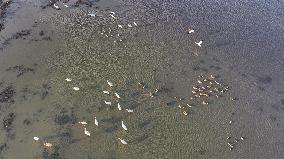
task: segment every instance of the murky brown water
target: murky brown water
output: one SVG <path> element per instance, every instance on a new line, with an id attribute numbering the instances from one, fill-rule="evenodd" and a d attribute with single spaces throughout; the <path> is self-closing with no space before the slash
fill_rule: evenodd
<path id="1" fill-rule="evenodd" d="M 283 80 L 284 75 L 283 52 L 283 2 L 248 2 L 198 1 L 194 2 L 180 1 L 116 1 L 108 0 L 94 1 L 92 6 L 87 5 L 70 0 L 66 5 L 60 2 L 55 3 L 60 9 L 47 5 L 48 1 L 14 1 L 7 10 L 5 28 L 1 32 L 0 73 L 0 107 L 1 113 L 0 154 L 1 158 L 16 159 L 45 158 L 87 158 L 195 158 L 283 158 L 284 154 L 283 143 L 284 95 Z M 126 132 L 121 126 L 122 120 L 128 128 Z M 84 135 L 84 128 L 90 132 L 90 136 Z M 107 79 L 113 83 L 113 87 L 108 86 Z M 87 125 L 78 124 L 81 121 L 87 121 Z M 125 140 L 127 144 L 122 144 L 118 138 Z M 188 29 L 194 29 L 193 33 L 188 34 Z M 202 41 L 201 48 L 195 43 Z M 117 103 L 121 105 L 122 110 L 118 110 Z M 134 113 L 129 113 L 125 109 L 131 109 Z M 119 93 L 120 99 L 115 96 L 115 92 Z M 111 107 L 104 102 L 112 102 Z M 95 116 L 98 121 L 98 127 L 95 123 Z M 33 137 L 40 137 L 37 142 Z M 107 90 L 111 95 L 102 92 Z M 77 92 L 73 87 L 79 87 Z M 69 82 L 65 78 L 71 78 Z M 45 146 L 50 143 L 51 147 Z"/>

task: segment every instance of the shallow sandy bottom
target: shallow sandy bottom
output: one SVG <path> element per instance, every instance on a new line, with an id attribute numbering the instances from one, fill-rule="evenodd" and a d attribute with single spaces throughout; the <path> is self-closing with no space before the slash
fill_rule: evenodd
<path id="1" fill-rule="evenodd" d="M 6 8 L 4 28 L 1 32 L 0 71 L 0 158 L 6 159 L 61 158 L 73 159 L 78 158 L 86 159 L 133 158 L 217 158 L 271 158 L 279 159 L 284 157 L 284 96 L 283 16 L 283 2 L 230 2 L 216 1 L 212 2 L 162 1 L 120 1 L 104 0 L 91 2 L 71 0 L 65 4 L 58 2 L 54 4 L 44 0 L 36 1 L 14 1 Z M 121 121 L 127 126 L 127 132 L 122 128 Z M 195 44 L 202 40 L 201 48 Z M 188 33 L 189 29 L 193 29 L 194 33 Z M 123 140 L 128 144 L 123 144 L 118 138 Z M 125 109 L 134 110 L 131 114 Z M 78 123 L 85 121 L 86 125 Z M 99 125 L 95 124 L 95 117 Z"/>

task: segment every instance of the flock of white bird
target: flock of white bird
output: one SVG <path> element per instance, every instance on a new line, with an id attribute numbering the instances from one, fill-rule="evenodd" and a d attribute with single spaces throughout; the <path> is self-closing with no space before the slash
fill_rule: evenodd
<path id="1" fill-rule="evenodd" d="M 199 42 L 196 42 L 194 43 L 200 47 L 202 46 L 200 45 L 204 42 L 200 40 Z M 188 29 L 188 34 L 189 34 L 196 32 L 192 29 Z"/>
<path id="2" fill-rule="evenodd" d="M 84 127 L 84 134 L 87 136 L 91 136 L 91 133 L 86 129 L 88 128 Z M 121 121 L 121 127 L 126 131 L 128 130 L 126 125 L 125 125 L 124 121 Z M 109 15 L 114 19 L 117 19 L 117 17 L 115 17 L 115 13 L 111 11 Z M 81 122 L 77 122 L 85 127 L 88 123 L 85 121 L 80 121 Z M 43 145 L 47 147 L 51 147 L 53 145 L 50 143 L 44 142 Z M 107 81 L 107 85 L 108 83 L 109 87 L 113 87 L 114 85 L 113 83 L 108 80 Z M 124 140 L 120 138 L 117 139 L 123 144 L 127 144 L 128 143 Z M 119 99 L 121 98 L 119 94 L 120 93 L 115 92 L 114 94 L 117 99 Z M 117 102 L 117 107 L 120 112 L 122 109 L 122 108 L 119 102 Z M 110 101 L 104 101 L 105 104 L 110 106 L 110 105 L 114 104 Z M 200 48 L 203 41 L 195 42 L 195 44 L 199 46 Z M 187 34 L 191 34 L 195 32 L 193 29 L 189 29 Z M 96 13 L 89 13 L 88 15 L 92 17 L 96 17 Z M 96 123 L 93 123 L 97 126 L 99 126 L 99 123 L 96 117 L 94 118 Z M 81 89 L 78 87 L 74 86 L 73 89 L 74 91 L 78 91 Z M 111 92 L 104 90 L 103 93 L 109 95 L 111 95 Z M 58 5 L 54 4 L 53 6 L 54 8 L 59 10 L 60 8 Z M 124 109 L 128 112 L 131 113 L 135 112 L 131 109 Z M 66 78 L 65 81 L 70 82 L 73 80 L 70 78 Z M 36 141 L 40 141 L 39 137 L 34 137 L 33 139 Z M 131 23 L 126 25 L 130 28 L 133 27 Z M 137 26 L 137 22 L 133 22 L 133 26 Z M 123 28 L 123 25 L 120 25 L 119 23 L 118 28 Z M 67 8 L 69 6 L 63 3 L 63 6 Z"/>
<path id="3" fill-rule="evenodd" d="M 84 134 L 87 136 L 91 136 L 91 133 L 86 129 L 88 128 L 84 127 Z M 125 121 L 121 121 L 121 127 L 126 131 L 127 131 L 127 127 L 124 122 Z M 79 122 L 78 123 L 84 126 L 88 124 L 86 121 L 81 121 Z M 107 85 L 108 83 L 109 87 L 113 87 L 114 85 L 113 83 L 108 80 L 107 81 Z M 120 99 L 121 98 L 119 94 L 120 93 L 115 92 L 114 94 L 117 99 Z M 128 143 L 124 140 L 120 138 L 117 139 L 123 144 L 127 144 Z M 122 109 L 122 108 L 119 102 L 118 101 L 117 106 L 118 110 L 121 111 Z M 112 106 L 112 102 L 110 101 L 104 101 L 105 104 L 110 106 L 111 104 Z M 98 123 L 97 117 L 93 117 L 95 118 L 95 125 L 98 126 L 99 126 L 99 121 Z M 111 92 L 109 91 L 104 90 L 103 93 L 109 95 L 111 95 Z M 135 112 L 131 109 L 125 109 L 126 111 L 130 113 Z M 73 90 L 77 91 L 80 90 L 79 87 L 73 87 Z M 68 82 L 73 81 L 69 78 L 64 79 Z"/>

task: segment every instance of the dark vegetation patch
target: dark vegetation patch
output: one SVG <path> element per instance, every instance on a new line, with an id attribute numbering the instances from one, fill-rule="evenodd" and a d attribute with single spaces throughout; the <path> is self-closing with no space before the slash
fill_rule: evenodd
<path id="1" fill-rule="evenodd" d="M 284 112 L 284 107 L 277 104 L 273 104 L 271 107 L 278 112 Z"/>
<path id="2" fill-rule="evenodd" d="M 6 46 L 10 44 L 10 42 L 14 39 L 21 39 L 19 38 L 24 39 L 26 39 L 26 36 L 30 35 L 31 31 L 32 30 L 23 30 L 18 32 L 17 32 L 10 37 L 6 39 L 5 40 L 2 44 L 2 47 L 0 49 L 2 49 Z"/>
<path id="3" fill-rule="evenodd" d="M 146 120 L 138 124 L 139 129 L 140 128 L 144 128 L 149 126 L 151 122 L 151 120 L 147 119 L 149 120 Z"/>
<path id="4" fill-rule="evenodd" d="M 217 41 L 215 45 L 217 46 L 215 47 L 221 47 L 226 46 L 231 44 L 231 42 L 229 41 Z"/>
<path id="5" fill-rule="evenodd" d="M 60 111 L 59 114 L 56 115 L 54 121 L 57 124 L 61 126 L 63 126 L 67 124 L 75 124 L 77 120 L 77 119 L 73 112 L 69 113 L 71 112 L 68 112 L 64 109 Z"/>
<path id="6" fill-rule="evenodd" d="M 212 65 L 209 67 L 216 70 L 221 70 L 221 67 Z"/>
<path id="7" fill-rule="evenodd" d="M 52 87 L 48 86 L 50 85 L 45 83 L 43 84 L 42 84 L 41 88 L 40 88 L 37 90 L 32 90 L 26 87 L 24 88 L 20 91 L 20 95 L 19 95 L 23 100 L 27 100 L 29 96 L 33 96 L 37 95 L 41 97 L 40 98 L 43 100 L 48 96 L 50 88 Z"/>
<path id="8" fill-rule="evenodd" d="M 280 99 L 282 100 L 280 101 L 283 106 L 284 104 L 284 99 Z"/>
<path id="9" fill-rule="evenodd" d="M 42 29 L 39 33 L 40 36 L 43 36 L 44 35 L 44 31 Z"/>
<path id="10" fill-rule="evenodd" d="M 119 129 L 118 128 L 117 126 L 111 126 L 113 127 L 109 127 L 105 129 L 106 134 L 107 133 L 111 133 Z"/>
<path id="11" fill-rule="evenodd" d="M 3 127 L 8 133 L 8 137 L 13 138 L 14 135 L 13 135 L 9 133 L 12 128 L 12 125 L 16 116 L 15 115 L 14 113 L 9 113 L 8 115 L 4 117 L 3 122 Z"/>
<path id="12" fill-rule="evenodd" d="M 248 76 L 244 73 L 242 73 L 241 76 L 245 78 Z"/>
<path id="13" fill-rule="evenodd" d="M 45 159 L 63 159 L 65 158 L 61 155 L 60 154 L 59 152 L 60 148 L 58 145 L 53 146 L 53 149 L 51 150 L 45 148 L 42 152 L 42 158 Z"/>
<path id="14" fill-rule="evenodd" d="M 25 119 L 23 122 L 24 125 L 30 125 L 31 123 L 31 121 L 29 119 Z"/>
<path id="15" fill-rule="evenodd" d="M 12 39 L 17 39 L 21 38 L 25 39 L 25 35 L 26 36 L 31 34 L 31 30 L 22 30 L 16 33 L 12 36 Z"/>
<path id="16" fill-rule="evenodd" d="M 267 76 L 258 77 L 257 80 L 261 83 L 266 84 L 270 84 L 272 82 L 272 78 L 270 76 L 266 75 Z"/>
<path id="17" fill-rule="evenodd" d="M 278 119 L 277 118 L 276 116 L 271 114 L 270 116 L 269 114 L 269 119 L 274 122 Z"/>
<path id="18" fill-rule="evenodd" d="M 0 93 L 0 103 L 14 103 L 14 99 L 13 98 L 15 94 L 15 91 L 13 87 L 11 86 L 6 87 L 4 90 L 3 89 Z"/>
<path id="19" fill-rule="evenodd" d="M 149 135 L 145 134 L 144 135 L 137 137 L 136 140 L 138 143 L 144 142 L 145 140 L 149 138 Z"/>
<path id="20" fill-rule="evenodd" d="M 51 37 L 47 36 L 49 37 L 43 37 L 42 40 L 49 41 L 51 41 Z"/>
<path id="21" fill-rule="evenodd" d="M 265 88 L 260 86 L 258 86 L 258 89 L 261 91 L 265 91 Z"/>
<path id="22" fill-rule="evenodd" d="M 60 132 L 55 135 L 52 135 L 44 138 L 44 140 L 50 140 L 59 139 L 61 144 L 70 144 L 75 143 L 81 140 L 79 139 L 73 139 L 72 130 L 69 128 L 67 128 L 62 131 L 64 132 Z"/>
<path id="23" fill-rule="evenodd" d="M 93 2 L 91 0 L 77 0 L 77 1 L 74 6 L 79 7 L 80 5 L 86 5 L 90 7 L 92 7 L 93 6 Z M 99 1 L 99 0 L 95 0 L 95 1 Z M 93 1 L 94 1 L 94 0 Z"/>
<path id="24" fill-rule="evenodd" d="M 198 154 L 203 156 L 204 154 L 205 156 L 206 150 L 202 148 L 197 150 Z"/>
<path id="25" fill-rule="evenodd" d="M 17 77 L 19 77 L 23 75 L 28 72 L 30 72 L 34 73 L 35 70 L 32 68 L 25 67 L 24 65 L 15 65 L 17 66 L 7 68 L 6 71 L 10 71 L 15 72 L 17 73 Z"/>
<path id="26" fill-rule="evenodd" d="M 192 68 L 195 72 L 196 71 L 200 70 L 200 67 L 199 66 L 195 66 Z"/>
<path id="27" fill-rule="evenodd" d="M 29 95 L 36 95 L 37 93 L 33 91 L 28 88 L 24 88 L 20 91 L 21 93 L 20 97 L 24 99 L 22 100 L 27 100 Z"/>
<path id="28" fill-rule="evenodd" d="M 0 30 L 1 32 L 4 28 L 4 20 L 6 12 L 7 9 L 12 2 L 11 0 L 5 1 L 1 0 L 0 3 Z"/>
<path id="29" fill-rule="evenodd" d="M 79 7 L 81 5 L 85 5 L 91 7 L 94 5 L 94 2 L 98 2 L 100 0 L 77 0 L 75 1 L 73 6 L 75 7 Z M 42 9 L 46 9 L 48 7 L 53 7 L 55 10 L 56 8 L 54 8 L 54 3 L 55 4 L 59 1 L 63 1 L 61 2 L 66 3 L 70 1 L 71 0 L 48 0 L 48 3 L 45 5 L 41 6 Z M 60 10 L 59 8 L 58 10 Z"/>
<path id="30" fill-rule="evenodd" d="M 49 89 L 52 88 L 47 84 L 43 84 L 42 86 L 43 90 L 41 92 L 41 99 L 44 100 L 49 93 Z"/>
<path id="31" fill-rule="evenodd" d="M 172 106 L 172 107 L 176 105 L 177 101 L 169 101 L 171 102 L 167 102 L 166 105 L 168 106 Z"/>
<path id="32" fill-rule="evenodd" d="M 102 121 L 100 122 L 107 122 L 112 124 L 121 123 L 119 122 L 123 119 L 120 117 L 116 117 L 112 116 L 112 117 L 100 120 Z"/>
<path id="33" fill-rule="evenodd" d="M 1 159 L 4 158 L 1 156 L 3 152 L 4 151 L 8 149 L 8 146 L 7 143 L 2 143 L 0 144 L 0 157 Z M 2 158 L 1 157 L 2 157 Z"/>
<path id="34" fill-rule="evenodd" d="M 257 107 L 256 111 L 261 112 L 263 112 L 264 111 L 262 106 L 258 106 L 260 107 Z"/>
<path id="35" fill-rule="evenodd" d="M 6 116 L 3 120 L 3 126 L 5 129 L 9 129 L 12 125 L 13 122 L 15 118 L 15 114 L 13 113 L 9 113 L 8 116 Z"/>

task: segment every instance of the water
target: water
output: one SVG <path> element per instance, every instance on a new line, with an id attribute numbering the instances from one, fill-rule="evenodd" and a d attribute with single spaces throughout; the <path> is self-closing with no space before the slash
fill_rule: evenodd
<path id="1" fill-rule="evenodd" d="M 283 66 L 283 1 L 264 2 L 198 1 L 98 1 L 91 7 L 81 4 L 77 7 L 72 6 L 74 0 L 66 3 L 69 7 L 65 7 L 60 2 L 56 3 L 62 10 L 57 10 L 51 7 L 41 8 L 49 2 L 43 1 L 15 1 L 11 6 L 6 18 L 5 29 L 1 31 L 1 48 L 0 59 L 1 71 L 0 98 L 1 119 L 0 154 L 1 158 L 182 158 L 284 158 L 283 142 L 283 113 L 284 109 Z M 195 97 L 193 85 L 210 96 Z M 128 127 L 126 132 L 121 126 L 121 120 Z M 84 135 L 84 127 L 90 132 L 90 136 Z M 128 144 L 124 146 L 117 138 L 125 140 Z M 87 121 L 87 126 L 80 125 L 78 121 Z M 111 101 L 113 106 L 107 106 L 104 101 Z M 117 102 L 122 106 L 122 112 L 117 109 Z M 194 33 L 188 34 L 187 29 L 195 29 Z M 115 85 L 111 87 L 107 84 L 107 79 Z M 52 143 L 51 147 L 44 146 L 45 142 Z M 194 43 L 203 40 L 201 47 Z M 96 17 L 88 16 L 89 13 L 96 13 Z M 115 97 L 114 92 L 118 92 L 121 98 Z M 128 113 L 126 109 L 133 109 L 134 113 Z M 39 141 L 32 140 L 34 136 L 39 137 Z M 99 126 L 94 125 L 96 116 Z M 18 34 L 14 34 L 22 30 L 29 30 Z M 103 91 L 109 91 L 111 95 L 104 94 Z M 77 92 L 72 87 L 79 87 Z M 73 79 L 67 83 L 66 78 Z M 232 151 L 229 144 L 233 145 Z M 209 76 L 214 75 L 214 79 Z"/>

